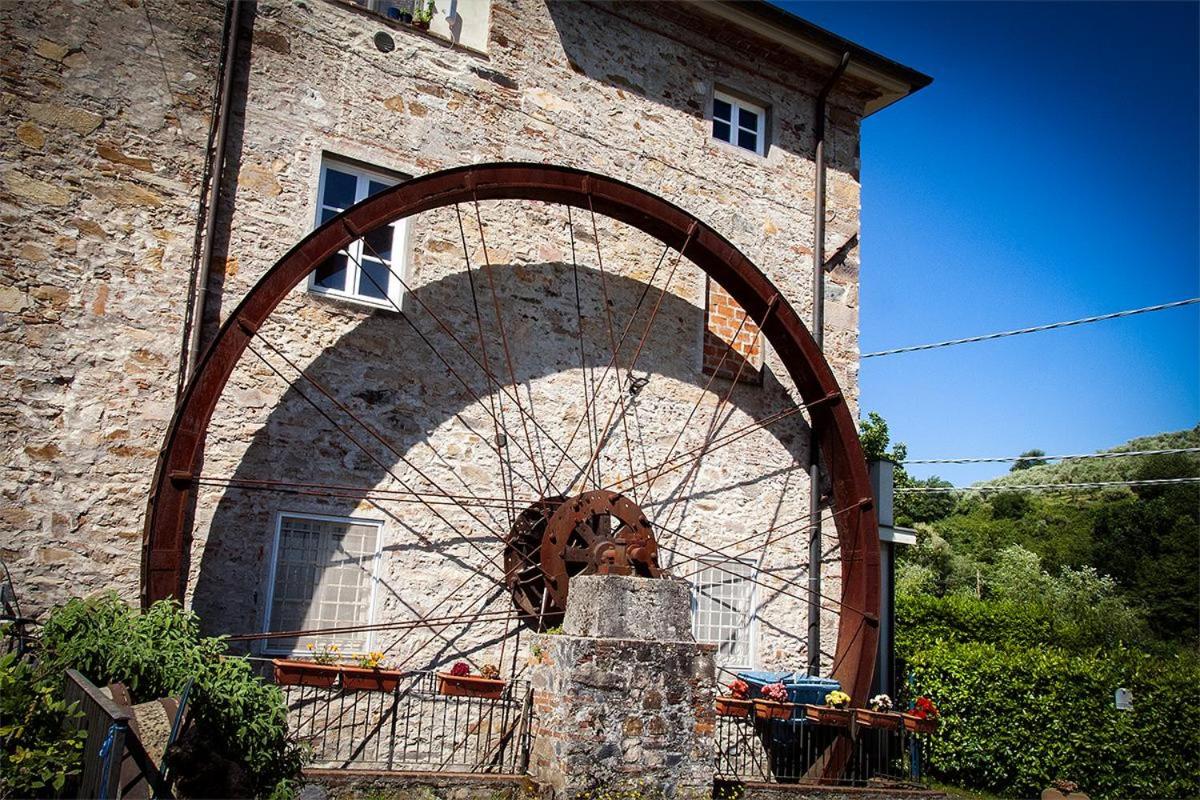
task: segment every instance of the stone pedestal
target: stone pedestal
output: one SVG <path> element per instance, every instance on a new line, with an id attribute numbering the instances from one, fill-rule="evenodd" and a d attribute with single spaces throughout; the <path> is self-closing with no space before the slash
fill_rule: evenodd
<path id="1" fill-rule="evenodd" d="M 572 579 L 562 634 L 534 636 L 532 647 L 535 718 L 530 774 L 546 794 L 556 798 L 573 798 L 596 789 L 643 786 L 657 796 L 688 798 L 710 796 L 714 765 L 715 671 L 712 646 L 697 644 L 691 634 L 689 586 L 681 581 L 596 574 Z"/>

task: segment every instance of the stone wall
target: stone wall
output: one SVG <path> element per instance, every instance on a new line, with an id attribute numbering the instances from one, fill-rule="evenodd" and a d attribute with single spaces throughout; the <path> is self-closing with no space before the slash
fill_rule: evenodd
<path id="1" fill-rule="evenodd" d="M 142 520 L 154 462 L 173 408 L 189 276 L 221 30 L 222 5 L 201 0 L 100 3 L 8 3 L 3 14 L 2 165 L 0 169 L 0 205 L 5 233 L 0 242 L 0 437 L 5 453 L 0 493 L 0 554 L 11 570 L 26 613 L 36 616 L 70 596 L 112 588 L 131 600 L 137 597 Z"/>
<path id="2" fill-rule="evenodd" d="M 745 48 L 701 15 L 670 5 L 494 2 L 486 57 L 334 1 L 261 2 L 245 22 L 254 42 L 239 62 L 228 175 L 210 285 L 209 334 L 272 263 L 313 228 L 320 159 L 328 153 L 411 175 L 477 161 L 524 160 L 569 164 L 622 178 L 673 200 L 718 229 L 767 273 L 803 316 L 810 306 L 813 94 L 827 72 L 781 59 L 744 66 Z M 13 453 L 4 483 L 6 556 L 37 610 L 70 594 L 111 585 L 134 598 L 145 493 L 173 397 L 221 15 L 215 3 L 153 3 L 56 14 L 26 4 L 8 18 L 6 216 L 22 231 L 0 286 L 5 336 L 21 344 L 5 363 L 5 440 Z M 450 209 L 412 220 L 404 315 L 295 291 L 258 336 L 267 363 L 250 354 L 233 374 L 210 435 L 204 474 L 392 489 L 433 478 L 454 492 L 531 500 L 545 492 L 535 462 L 562 461 L 555 489 L 578 490 L 568 475 L 589 458 L 586 436 L 565 444 L 582 415 L 581 386 L 593 374 L 599 410 L 620 409 L 624 383 L 600 380 L 611 351 L 610 324 L 641 331 L 649 311 L 636 305 L 663 248 L 612 223 L 540 204 L 495 202 L 464 210 L 464 231 Z M 762 386 L 712 384 L 703 372 L 705 277 L 684 258 L 633 375 L 651 380 L 619 416 L 600 467 L 659 517 L 665 558 L 687 574 L 708 546 L 747 549 L 770 528 L 780 526 L 763 566 L 803 582 L 806 428 L 798 415 L 707 456 L 697 471 L 678 470 L 636 487 L 638 471 L 778 411 L 796 395 L 773 352 L 762 354 Z M 437 606 L 457 612 L 507 607 L 495 566 L 473 579 L 473 569 L 496 563 L 509 521 L 500 507 L 438 509 L 373 496 L 329 498 L 204 487 L 198 498 L 189 598 L 213 630 L 232 632 L 259 628 L 278 511 L 361 516 L 384 525 L 376 617 L 402 620 Z M 857 397 L 858 124 L 862 88 L 848 82 L 831 109 L 828 253 L 851 243 L 827 284 L 828 355 L 852 405 Z M 487 397 L 498 398 L 515 421 L 514 400 L 492 386 L 465 350 L 503 366 L 505 349 L 490 315 L 480 348 L 463 257 L 485 264 L 485 244 L 515 365 L 513 376 L 546 425 L 508 446 L 519 479 L 507 490 L 499 475 Z M 418 667 L 458 656 L 523 664 L 504 624 L 444 631 L 428 645 L 418 635 L 379 637 L 373 644 Z M 758 590 L 757 659 L 765 666 L 799 666 L 804 597 L 766 576 Z M 771 106 L 770 147 L 765 158 L 712 141 L 705 116 L 714 86 L 743 91 Z M 314 392 L 266 343 L 387 436 L 391 450 L 360 430 L 373 455 L 347 442 L 305 399 Z M 437 339 L 444 363 L 422 343 L 444 317 L 470 346 Z M 838 596 L 836 537 L 826 530 L 827 594 Z M 373 42 L 380 31 L 394 38 L 395 50 L 382 53 Z M 835 612 L 828 610 L 826 651 L 833 650 Z M 62 248 L 76 250 L 69 273 L 60 272 Z M 583 329 L 586 368 L 579 369 L 576 332 Z M 628 370 L 633 342 L 619 356 Z"/>

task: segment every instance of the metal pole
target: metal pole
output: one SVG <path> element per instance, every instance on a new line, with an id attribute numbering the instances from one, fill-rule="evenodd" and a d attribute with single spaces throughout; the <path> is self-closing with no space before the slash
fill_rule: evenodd
<path id="1" fill-rule="evenodd" d="M 823 350 L 824 300 L 825 178 L 824 148 L 826 105 L 829 94 L 848 66 L 850 59 L 850 53 L 845 51 L 838 66 L 822 88 L 817 98 L 814 123 L 815 150 L 814 154 L 815 176 L 812 310 L 812 335 L 818 347 Z M 810 535 L 808 572 L 809 577 L 808 626 L 807 646 L 809 675 L 818 675 L 820 671 L 821 635 L 820 607 L 822 540 L 820 499 L 820 461 L 817 432 L 814 424 L 810 429 L 809 501 Z"/>
<path id="2" fill-rule="evenodd" d="M 191 318 L 188 322 L 185 369 L 180 384 L 181 388 L 192 377 L 200 354 L 213 245 L 222 191 L 225 154 L 232 94 L 231 89 L 239 42 L 241 5 L 240 0 L 233 0 L 230 7 L 223 54 L 223 68 L 220 87 L 219 118 L 212 155 L 211 185 L 205 212 L 204 235 L 198 262 Z"/>

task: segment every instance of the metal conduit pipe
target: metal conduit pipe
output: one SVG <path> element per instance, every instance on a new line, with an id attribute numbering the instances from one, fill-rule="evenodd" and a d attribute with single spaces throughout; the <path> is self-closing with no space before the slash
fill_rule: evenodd
<path id="1" fill-rule="evenodd" d="M 825 120 L 828 96 L 850 63 L 850 53 L 845 51 L 839 64 L 819 92 L 815 107 L 814 130 L 815 149 L 814 156 L 815 169 L 812 316 L 811 333 L 818 348 L 823 351 L 824 315 L 824 277 L 825 201 L 826 193 L 824 148 L 825 132 Z M 821 608 L 820 603 L 822 547 L 820 458 L 817 433 L 814 424 L 810 432 L 810 454 L 809 477 L 810 485 L 809 512 L 810 536 L 808 566 L 807 650 L 808 656 L 807 668 L 810 675 L 819 675 L 821 648 Z"/>
<path id="2" fill-rule="evenodd" d="M 232 0 L 226 19 L 225 39 L 221 56 L 218 116 L 215 138 L 213 142 L 209 174 L 211 183 L 205 213 L 203 237 L 194 276 L 190 318 L 188 322 L 185 366 L 180 382 L 180 390 L 190 380 L 199 359 L 212 252 L 224 174 L 224 159 L 232 94 L 231 88 L 240 34 L 241 0 Z"/>

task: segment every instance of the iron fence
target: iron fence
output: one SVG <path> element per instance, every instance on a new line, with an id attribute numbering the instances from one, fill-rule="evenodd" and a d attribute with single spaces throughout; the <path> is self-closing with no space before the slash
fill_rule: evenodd
<path id="1" fill-rule="evenodd" d="M 289 685 L 281 686 L 288 706 L 290 727 L 312 750 L 311 768 L 522 774 L 526 771 L 529 750 L 531 697 L 527 681 L 509 681 L 499 699 L 440 695 L 438 675 L 429 672 L 407 673 L 392 692 L 364 691 Z"/>
<path id="2" fill-rule="evenodd" d="M 820 779 L 825 759 L 840 736 L 851 751 L 839 783 L 854 785 L 883 782 L 905 782 L 919 779 L 919 761 L 914 761 L 912 755 L 919 752 L 919 740 L 907 732 L 857 727 L 850 729 L 817 724 L 804 719 L 758 719 L 752 715 L 744 717 L 718 716 L 716 728 L 716 779 L 725 782 L 762 782 L 785 783 L 815 782 Z"/>

